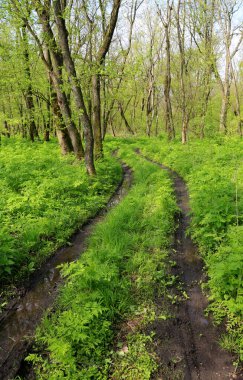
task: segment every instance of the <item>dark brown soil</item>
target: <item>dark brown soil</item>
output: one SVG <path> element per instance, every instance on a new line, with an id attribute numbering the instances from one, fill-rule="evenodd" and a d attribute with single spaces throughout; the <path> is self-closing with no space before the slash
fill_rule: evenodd
<path id="1" fill-rule="evenodd" d="M 71 239 L 71 244 L 58 250 L 42 267 L 39 271 L 34 274 L 31 282 L 21 298 L 11 301 L 11 307 L 8 307 L 0 321 L 0 380 L 8 380 L 12 379 L 16 376 L 29 348 L 32 343 L 35 330 L 40 322 L 43 315 L 49 307 L 51 308 L 57 296 L 59 287 L 62 282 L 59 265 L 76 260 L 85 249 L 87 245 L 87 239 L 92 232 L 95 225 L 100 222 L 109 209 L 119 203 L 121 199 L 125 196 L 132 182 L 132 170 L 127 166 L 123 165 L 123 179 L 116 191 L 109 201 L 105 209 L 98 213 L 94 218 L 89 220 Z"/>
<path id="2" fill-rule="evenodd" d="M 143 156 L 146 159 L 158 165 L 164 170 L 168 171 L 174 183 L 175 193 L 180 212 L 178 216 L 178 227 L 175 234 L 175 239 L 171 257 L 175 261 L 176 265 L 173 270 L 173 274 L 179 277 L 182 287 L 180 291 L 173 289 L 171 295 L 175 299 L 179 294 L 186 293 L 188 297 L 184 297 L 184 299 L 174 303 L 163 298 L 158 299 L 158 309 L 166 308 L 171 316 L 167 321 L 157 319 L 151 328 L 155 333 L 155 342 L 156 350 L 160 363 L 160 367 L 158 372 L 154 378 L 156 380 L 194 380 L 243 379 L 242 375 L 236 374 L 233 365 L 234 357 L 230 354 L 219 347 L 220 331 L 214 326 L 210 317 L 206 317 L 204 312 L 208 304 L 207 298 L 202 293 L 200 285 L 204 278 L 203 269 L 203 263 L 200 257 L 196 246 L 186 232 L 190 222 L 189 211 L 190 213 L 188 191 L 185 183 L 181 177 L 176 173 L 168 168 Z M 137 153 L 141 154 L 138 150 Z"/>

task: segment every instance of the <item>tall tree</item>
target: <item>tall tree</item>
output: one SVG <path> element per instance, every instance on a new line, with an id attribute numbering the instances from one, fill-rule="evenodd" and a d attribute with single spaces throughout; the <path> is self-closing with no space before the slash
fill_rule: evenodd
<path id="1" fill-rule="evenodd" d="M 237 118 L 237 130 L 240 137 L 242 137 L 243 135 L 243 119 L 241 107 L 240 95 L 238 85 L 236 71 L 234 67 L 233 62 L 231 62 L 231 74 L 233 79 L 235 98 L 235 104 L 234 113 Z"/>
<path id="2" fill-rule="evenodd" d="M 64 14 L 66 6 L 63 9 L 60 0 L 53 0 L 53 6 L 58 33 L 58 37 L 59 45 L 61 49 L 63 56 L 63 60 L 66 71 L 69 73 L 73 93 L 75 100 L 77 108 L 79 111 L 79 116 L 84 129 L 85 143 L 85 159 L 87 171 L 91 175 L 95 174 L 93 151 L 94 142 L 91 122 L 85 104 L 81 86 L 77 76 L 76 68 L 71 53 L 69 45 L 68 36 Z"/>
<path id="3" fill-rule="evenodd" d="M 42 28 L 45 44 L 42 43 L 37 33 L 34 29 L 25 13 L 22 9 L 20 3 L 16 0 L 10 0 L 13 6 L 15 11 L 25 24 L 37 43 L 42 60 L 50 75 L 57 95 L 59 106 L 71 140 L 74 153 L 79 160 L 83 157 L 83 148 L 80 134 L 79 133 L 72 118 L 71 107 L 70 109 L 69 101 L 65 92 L 63 78 L 62 74 L 63 58 L 59 49 L 53 32 L 50 23 L 50 0 L 45 0 L 44 4 L 37 0 L 34 5 Z M 50 53 L 51 63 L 47 60 L 45 55 L 46 49 L 47 44 Z"/>
<path id="4" fill-rule="evenodd" d="M 92 90 L 93 112 L 93 125 L 95 145 L 95 156 L 98 158 L 103 156 L 102 138 L 101 123 L 101 88 L 100 84 L 101 78 L 100 72 L 105 59 L 110 47 L 115 28 L 117 23 L 118 15 L 121 3 L 121 0 L 114 0 L 109 22 L 107 26 L 106 26 L 104 7 L 103 9 L 102 1 L 99 2 L 101 8 L 103 31 L 103 37 L 97 52 L 95 55 L 95 59 L 93 63 L 95 67 L 95 72 L 92 78 Z"/>
<path id="5" fill-rule="evenodd" d="M 26 105 L 26 107 L 28 111 L 29 131 L 29 135 L 32 142 L 34 141 L 35 136 L 38 136 L 38 132 L 36 126 L 34 115 L 35 114 L 35 110 L 33 96 L 32 83 L 30 65 L 29 53 L 28 36 L 25 23 L 24 23 L 21 28 L 22 34 L 23 54 L 24 62 L 24 68 L 26 79 L 26 84 L 24 94 Z"/>
<path id="6" fill-rule="evenodd" d="M 171 31 L 172 15 L 172 11 L 174 4 L 173 0 L 166 0 L 166 9 L 165 13 L 166 15 L 164 18 L 163 12 L 157 3 L 157 5 L 160 18 L 164 27 L 165 35 L 165 39 L 166 61 L 166 65 L 164 79 L 164 88 L 165 110 L 165 128 L 167 132 L 169 141 L 175 137 L 175 130 L 174 126 L 172 109 L 171 96 Z"/>
<path id="7" fill-rule="evenodd" d="M 223 80 L 220 76 L 219 71 L 215 68 L 217 77 L 219 81 L 221 89 L 222 95 L 221 109 L 220 118 L 220 131 L 227 135 L 227 131 L 228 133 L 227 119 L 230 97 L 230 91 L 232 80 L 231 73 L 232 73 L 231 69 L 232 61 L 238 51 L 243 40 L 243 30 L 242 25 L 234 25 L 233 21 L 233 17 L 235 13 L 239 10 L 239 7 L 242 2 L 241 0 L 218 0 L 217 4 L 218 8 L 218 21 L 220 26 L 220 30 L 223 35 L 223 43 L 225 51 L 224 57 L 225 61 L 224 75 Z M 235 47 L 233 47 L 233 42 L 237 32 L 239 35 L 238 40 Z"/>
<path id="8" fill-rule="evenodd" d="M 175 14 L 176 18 L 176 22 L 178 42 L 179 47 L 180 67 L 179 71 L 180 73 L 180 79 L 181 101 L 180 103 L 182 115 L 182 131 L 181 129 L 182 143 L 184 144 L 188 141 L 189 111 L 187 105 L 186 84 L 187 78 L 186 55 L 185 39 L 186 33 L 186 3 L 178 0 L 177 9 Z"/>

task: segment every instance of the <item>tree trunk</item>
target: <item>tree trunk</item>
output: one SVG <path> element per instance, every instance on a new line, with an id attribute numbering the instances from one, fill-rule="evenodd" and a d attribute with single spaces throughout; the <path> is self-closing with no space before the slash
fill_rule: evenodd
<path id="1" fill-rule="evenodd" d="M 26 25 L 23 25 L 22 30 L 23 49 L 24 49 L 23 53 L 24 57 L 24 67 L 27 84 L 27 86 L 24 95 L 25 97 L 26 107 L 28 111 L 29 121 L 29 135 L 32 142 L 34 142 L 35 136 L 39 137 L 38 136 L 38 133 L 35 122 L 34 115 L 35 111 L 33 97 L 32 86 L 31 81 L 30 64 L 29 57 L 28 44 L 26 28 Z"/>
<path id="2" fill-rule="evenodd" d="M 210 96 L 211 90 L 211 80 L 213 68 L 212 65 L 212 55 L 213 57 L 212 44 L 213 33 L 215 10 L 215 0 L 211 0 L 210 8 L 207 1 L 208 0 L 204 0 L 203 8 L 204 20 L 204 43 L 205 65 L 203 83 L 203 99 L 201 116 L 200 129 L 200 137 L 202 140 L 205 136 L 205 120 L 208 108 L 208 104 Z"/>
<path id="3" fill-rule="evenodd" d="M 230 94 L 232 78 L 232 61 L 235 55 L 238 51 L 243 41 L 243 30 L 240 29 L 240 25 L 236 26 L 232 21 L 232 17 L 238 10 L 239 5 L 237 1 L 222 1 L 219 5 L 219 22 L 222 27 L 224 45 L 225 49 L 225 71 L 224 80 L 221 79 L 218 72 L 217 75 L 221 86 L 222 94 L 222 100 L 220 118 L 220 131 L 226 135 L 228 131 L 227 120 L 228 111 L 230 100 Z M 235 45 L 233 51 L 231 48 L 234 40 Z M 239 35 L 238 42 L 236 37 L 237 33 Z"/>
<path id="4" fill-rule="evenodd" d="M 50 132 L 48 126 L 48 124 L 46 129 L 45 127 L 44 136 L 44 140 L 45 142 L 49 142 L 50 140 Z"/>
<path id="5" fill-rule="evenodd" d="M 62 14 L 62 9 L 61 5 L 60 0 L 55 0 L 53 3 L 54 13 L 58 31 L 58 35 L 60 47 L 63 55 L 64 64 L 67 72 L 69 74 L 73 92 L 77 108 L 80 112 L 80 119 L 84 129 L 85 143 L 85 162 L 87 171 L 90 175 L 94 175 L 96 172 L 95 170 L 93 152 L 94 144 L 91 121 L 90 121 L 84 101 L 82 91 L 77 77 L 76 70 L 70 51 L 68 39 L 68 33 L 66 27 L 65 21 Z"/>
<path id="6" fill-rule="evenodd" d="M 9 139 L 10 137 L 10 132 L 8 124 L 6 120 L 4 122 L 4 127 L 6 132 L 4 133 Z"/>
<path id="7" fill-rule="evenodd" d="M 43 29 L 44 34 L 48 37 L 48 48 L 50 53 L 51 63 L 52 67 L 50 73 L 51 79 L 55 89 L 57 96 L 59 106 L 72 143 L 74 153 L 78 159 L 82 159 L 84 155 L 84 150 L 82 144 L 81 137 L 73 121 L 70 107 L 67 96 L 63 88 L 64 86 L 62 76 L 62 57 L 57 46 L 52 30 L 49 23 L 49 16 L 46 9 L 42 8 L 38 8 L 37 10 Z"/>
<path id="8" fill-rule="evenodd" d="M 242 137 L 242 133 L 243 121 L 241 113 L 241 108 L 239 92 L 238 88 L 237 81 L 233 65 L 232 61 L 231 64 L 231 70 L 232 76 L 234 83 L 235 92 L 236 104 L 235 112 L 234 112 L 238 120 L 237 131 L 240 137 Z"/>
<path id="9" fill-rule="evenodd" d="M 96 55 L 96 60 L 97 70 L 96 74 L 92 77 L 92 87 L 93 109 L 93 127 L 94 137 L 95 153 L 95 157 L 98 158 L 103 156 L 103 143 L 101 127 L 101 104 L 100 97 L 101 99 L 100 90 L 101 92 L 100 76 L 99 71 L 105 61 L 105 58 L 109 50 L 112 39 L 117 21 L 121 2 L 121 0 L 114 0 L 111 14 L 109 22 L 105 29 L 105 14 L 103 6 L 102 1 L 99 2 L 101 7 L 103 31 L 103 40 L 101 45 Z"/>
<path id="10" fill-rule="evenodd" d="M 126 128 L 130 134 L 134 135 L 134 132 L 130 126 L 126 118 L 123 108 L 121 103 L 119 103 L 119 110 L 122 118 L 125 124 Z"/>
<path id="11" fill-rule="evenodd" d="M 154 97 L 153 78 L 152 80 L 151 87 L 149 90 L 149 91 L 146 108 L 146 117 L 147 121 L 146 126 L 146 133 L 149 138 L 151 136 L 151 132 L 153 120 L 154 112 Z"/>
<path id="12" fill-rule="evenodd" d="M 48 77 L 50 92 L 50 101 L 48 107 L 52 106 L 51 107 L 53 112 L 53 116 L 54 132 L 58 139 L 62 154 L 65 155 L 74 151 L 71 139 L 68 130 L 64 121 L 64 109 L 63 113 L 59 105 L 57 93 L 55 87 L 54 81 L 51 73 L 53 72 L 53 66 L 51 61 L 51 57 L 50 53 L 49 48 L 45 47 L 44 54 L 46 60 L 48 64 Z M 68 115 L 71 111 L 67 110 Z M 50 110 L 48 115 L 50 116 Z M 50 117 L 49 118 L 49 124 L 50 122 Z M 68 106 L 69 109 L 69 103 Z"/>
<path id="13" fill-rule="evenodd" d="M 164 83 L 165 108 L 165 127 L 168 135 L 168 139 L 171 140 L 175 137 L 175 132 L 173 120 L 171 100 L 170 94 L 171 90 L 171 51 L 170 38 L 171 16 L 171 6 L 167 0 L 167 19 L 165 24 L 164 25 L 165 29 L 166 49 L 166 69 Z"/>
<path id="14" fill-rule="evenodd" d="M 180 55 L 180 78 L 181 100 L 182 123 L 182 144 L 185 144 L 187 142 L 188 136 L 187 138 L 189 120 L 189 116 L 187 108 L 186 95 L 186 90 L 185 81 L 186 71 L 185 48 L 185 11 L 186 13 L 185 7 L 185 3 L 182 4 L 180 0 L 178 2 L 176 19 L 177 23 L 177 32 L 178 40 Z M 180 25 L 180 14 L 182 14 L 183 19 L 182 21 L 182 25 Z M 183 5 L 183 9 L 181 11 L 181 5 Z"/>
<path id="15" fill-rule="evenodd" d="M 229 104 L 230 92 L 230 88 L 227 83 L 226 85 L 225 83 L 225 90 L 222 97 L 221 109 L 220 118 L 220 131 L 226 135 L 228 131 L 227 126 L 227 119 Z"/>
<path id="16" fill-rule="evenodd" d="M 73 151 L 73 148 L 72 143 L 65 124 L 63 120 L 62 114 L 59 105 L 56 92 L 54 90 L 52 84 L 51 85 L 51 105 L 53 112 L 54 117 L 53 119 L 54 123 L 54 127 L 56 131 L 57 136 L 61 150 L 62 154 L 65 155 Z"/>
<path id="17" fill-rule="evenodd" d="M 230 96 L 230 90 L 231 84 L 230 71 L 231 61 L 230 54 L 229 45 L 227 45 L 226 50 L 226 61 L 225 76 L 225 80 L 223 85 L 222 100 L 221 104 L 220 123 L 220 131 L 225 134 L 227 134 L 228 130 L 227 125 L 227 119 L 229 106 Z"/>
<path id="18" fill-rule="evenodd" d="M 182 144 L 186 144 L 188 140 L 188 130 L 189 118 L 184 113 L 183 117 L 184 116 L 182 128 Z"/>
<path id="19" fill-rule="evenodd" d="M 50 100 L 47 104 L 47 120 L 45 124 L 44 131 L 44 141 L 49 142 L 50 140 L 51 121 L 51 104 Z M 49 84 L 50 82 L 50 77 L 49 79 Z"/>
<path id="20" fill-rule="evenodd" d="M 97 159 L 103 157 L 103 152 L 101 126 L 101 110 L 100 89 L 100 76 L 99 74 L 95 74 L 92 78 L 92 91 L 93 113 L 93 124 L 94 142 L 94 146 L 95 158 Z"/>
<path id="21" fill-rule="evenodd" d="M 67 97 L 65 93 L 62 89 L 62 80 L 53 73 L 51 73 L 51 76 L 57 96 L 59 106 L 69 135 L 73 148 L 73 150 L 75 154 L 78 159 L 82 159 L 84 156 L 84 151 L 81 140 L 81 137 L 72 119 L 72 116 L 70 106 Z"/>

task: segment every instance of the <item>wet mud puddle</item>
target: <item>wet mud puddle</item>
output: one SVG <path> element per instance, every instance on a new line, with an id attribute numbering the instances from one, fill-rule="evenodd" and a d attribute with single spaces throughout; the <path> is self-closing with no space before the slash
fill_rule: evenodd
<path id="1" fill-rule="evenodd" d="M 0 380 L 12 380 L 17 373 L 24 357 L 33 340 L 34 331 L 40 322 L 45 311 L 52 306 L 57 295 L 59 286 L 62 282 L 59 266 L 61 264 L 71 262 L 77 259 L 87 246 L 87 239 L 92 232 L 95 225 L 102 220 L 107 212 L 113 207 L 120 202 L 127 193 L 132 181 L 132 170 L 127 166 L 123 164 L 123 179 L 121 183 L 114 194 L 110 199 L 106 207 L 93 218 L 84 225 L 81 230 L 76 233 L 71 240 L 71 244 L 58 250 L 42 267 L 33 277 L 31 284 L 25 294 L 8 313 L 5 319 L 2 319 L 0 326 Z"/>
<path id="2" fill-rule="evenodd" d="M 170 313 L 173 317 L 165 321 L 158 320 L 150 327 L 155 333 L 155 340 L 157 354 L 160 359 L 160 368 L 159 373 L 155 376 L 155 380 L 194 380 L 243 379 L 240 374 L 235 374 L 233 364 L 233 358 L 231 354 L 221 349 L 219 345 L 219 333 L 214 326 L 210 317 L 206 317 L 204 311 L 208 304 L 207 299 L 202 293 L 200 284 L 203 278 L 203 264 L 198 252 L 197 248 L 190 237 L 185 233 L 190 224 L 189 211 L 190 213 L 188 192 L 184 180 L 175 172 L 163 165 L 153 161 L 142 155 L 138 149 L 136 152 L 145 159 L 159 166 L 168 172 L 173 181 L 177 203 L 180 209 L 180 214 L 178 217 L 178 226 L 175 235 L 172 258 L 176 263 L 173 274 L 177 276 L 182 283 L 183 289 L 187 295 L 187 299 L 174 305 L 169 306 Z"/>

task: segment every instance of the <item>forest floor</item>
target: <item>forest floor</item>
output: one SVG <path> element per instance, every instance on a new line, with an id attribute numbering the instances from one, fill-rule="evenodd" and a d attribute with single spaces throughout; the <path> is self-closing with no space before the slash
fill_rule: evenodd
<path id="1" fill-rule="evenodd" d="M 68 245 L 59 249 L 42 265 L 40 269 L 33 273 L 26 289 L 21 291 L 22 297 L 18 297 L 12 300 L 1 315 L 0 324 L 0 380 L 11 380 L 19 372 L 25 378 L 32 375 L 29 368 L 24 361 L 27 354 L 28 350 L 33 342 L 33 337 L 36 327 L 39 325 L 44 313 L 51 308 L 58 294 L 58 290 L 63 282 L 60 272 L 60 266 L 65 263 L 74 262 L 87 247 L 87 241 L 97 223 L 100 223 L 110 209 L 120 202 L 127 192 L 131 185 L 132 177 L 132 170 L 127 166 L 123 164 L 123 178 L 121 182 L 105 207 L 94 217 L 88 220 L 73 236 Z"/>
<path id="2" fill-rule="evenodd" d="M 176 227 L 169 255 L 165 259 L 170 272 L 167 276 L 172 279 L 170 284 L 166 289 L 166 296 L 161 297 L 161 293 L 156 294 L 156 287 L 152 290 L 155 297 L 156 316 L 151 322 L 145 325 L 144 331 L 147 335 L 152 337 L 151 350 L 155 353 L 157 366 L 151 373 L 151 377 L 136 375 L 118 377 L 110 372 L 112 380 L 141 380 L 149 378 L 156 380 L 214 380 L 218 379 L 227 380 L 243 380 L 240 370 L 236 371 L 233 365 L 234 357 L 228 352 L 220 348 L 219 342 L 221 331 L 214 326 L 211 316 L 204 315 L 208 304 L 206 296 L 202 293 L 201 284 L 206 281 L 202 260 L 197 247 L 187 232 L 191 222 L 188 191 L 185 182 L 176 172 L 161 164 L 147 157 L 138 150 L 134 153 L 132 146 L 133 161 L 139 158 L 138 166 L 147 161 L 151 164 L 167 172 L 172 181 L 178 209 L 175 218 Z M 33 273 L 31 282 L 23 297 L 12 304 L 1 317 L 0 326 L 0 380 L 12 380 L 17 373 L 20 379 L 30 379 L 35 378 L 30 368 L 23 360 L 32 342 L 35 329 L 40 322 L 45 311 L 51 308 L 59 288 L 63 281 L 60 274 L 60 264 L 67 262 L 75 261 L 81 253 L 87 249 L 87 238 L 93 234 L 94 225 L 103 223 L 107 211 L 118 204 L 129 191 L 133 179 L 132 167 L 124 165 L 124 180 L 104 210 L 91 220 L 77 233 L 73 237 L 70 246 L 59 249 L 37 272 Z M 120 335 L 127 335 L 126 331 L 121 328 Z M 124 344 L 125 350 L 121 353 L 125 355 L 129 348 Z M 156 318 L 162 313 L 166 318 Z M 124 256 L 123 262 L 129 259 Z M 126 337 L 122 336 L 122 340 L 126 341 Z M 131 320 L 130 326 L 135 322 Z M 128 159 L 127 165 L 131 165 Z"/>
<path id="3" fill-rule="evenodd" d="M 190 224 L 190 216 L 189 197 L 186 185 L 183 179 L 175 172 L 165 166 L 142 155 L 147 160 L 161 167 L 161 169 L 168 171 L 173 181 L 177 202 L 179 209 L 177 224 L 171 258 L 176 264 L 171 273 L 176 276 L 182 287 L 179 292 L 177 287 L 171 288 L 171 295 L 175 300 L 181 291 L 185 294 L 185 298 L 179 302 L 165 304 L 163 300 L 157 299 L 158 307 L 165 309 L 169 309 L 169 314 L 175 316 L 166 321 L 156 320 L 149 328 L 155 332 L 155 338 L 156 352 L 160 360 L 160 367 L 155 379 L 171 379 L 201 380 L 232 379 L 243 379 L 240 374 L 236 375 L 233 365 L 233 357 L 219 346 L 219 341 L 220 333 L 213 324 L 212 319 L 205 316 L 205 310 L 208 304 L 206 296 L 202 294 L 201 284 L 205 279 L 205 275 L 203 272 L 203 263 L 196 246 L 188 235 L 187 231 Z M 137 153 L 141 155 L 141 151 L 137 150 Z"/>

